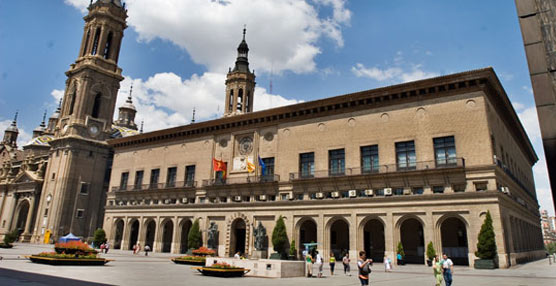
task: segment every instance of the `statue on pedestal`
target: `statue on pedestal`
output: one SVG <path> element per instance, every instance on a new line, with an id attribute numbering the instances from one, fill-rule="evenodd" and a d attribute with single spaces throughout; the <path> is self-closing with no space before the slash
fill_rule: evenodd
<path id="1" fill-rule="evenodd" d="M 267 236 L 266 232 L 266 228 L 264 227 L 260 221 L 259 222 L 258 227 L 254 229 L 253 233 L 255 237 L 255 240 L 254 245 L 256 250 L 261 250 L 259 251 L 265 250 L 265 244 Z"/>
<path id="2" fill-rule="evenodd" d="M 208 240 L 207 245 L 208 243 L 208 248 L 213 249 L 217 249 L 218 243 L 217 238 L 218 228 L 215 222 L 211 222 L 210 225 L 210 227 L 208 229 Z"/>

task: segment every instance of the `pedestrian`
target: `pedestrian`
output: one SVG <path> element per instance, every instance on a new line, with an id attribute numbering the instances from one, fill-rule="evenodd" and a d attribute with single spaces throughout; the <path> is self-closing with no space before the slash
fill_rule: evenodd
<path id="1" fill-rule="evenodd" d="M 101 253 L 104 253 L 105 245 L 105 243 L 102 243 L 100 246 Z"/>
<path id="2" fill-rule="evenodd" d="M 239 251 L 237 251 L 234 256 L 234 259 L 241 259 L 241 252 Z"/>
<path id="3" fill-rule="evenodd" d="M 145 245 L 144 249 L 145 255 L 146 256 L 148 256 L 148 253 L 151 249 L 149 245 Z"/>
<path id="4" fill-rule="evenodd" d="M 436 286 L 441 286 L 443 279 L 443 274 L 442 269 L 443 267 L 441 262 L 438 257 L 438 255 L 435 255 L 432 262 L 433 272 L 435 279 Z"/>
<path id="5" fill-rule="evenodd" d="M 133 245 L 132 251 L 133 249 L 133 255 L 137 254 L 136 253 L 137 247 L 137 245 Z"/>
<path id="6" fill-rule="evenodd" d="M 385 255 L 384 257 L 384 261 L 383 261 L 385 269 L 385 272 L 391 272 L 391 262 L 389 258 Z"/>
<path id="7" fill-rule="evenodd" d="M 137 243 L 136 246 L 136 254 L 139 254 L 141 249 L 141 247 L 140 243 Z"/>
<path id="8" fill-rule="evenodd" d="M 404 263 L 402 255 L 399 253 L 397 255 L 397 259 L 398 265 L 404 265 Z"/>
<path id="9" fill-rule="evenodd" d="M 105 253 L 108 253 L 110 246 L 108 242 L 106 242 L 105 247 Z"/>
<path id="10" fill-rule="evenodd" d="M 370 267 L 372 263 L 372 259 L 368 259 L 367 260 L 365 251 L 360 251 L 359 254 L 359 259 L 357 263 L 359 275 L 358 276 L 362 286 L 369 285 L 369 274 L 371 273 L 371 269 Z"/>
<path id="11" fill-rule="evenodd" d="M 335 275 L 334 274 L 334 271 L 336 259 L 334 254 L 333 252 L 331 253 L 330 254 L 329 264 L 330 268 L 331 276 Z"/>
<path id="12" fill-rule="evenodd" d="M 349 254 L 350 253 L 346 252 L 342 260 L 342 261 L 344 268 L 344 274 L 350 276 L 351 276 L 350 269 L 350 261 Z"/>
<path id="13" fill-rule="evenodd" d="M 307 277 L 312 277 L 312 267 L 313 259 L 312 257 L 308 252 L 305 258 L 306 262 Z"/>
<path id="14" fill-rule="evenodd" d="M 323 259 L 319 252 L 317 250 L 316 253 L 316 264 L 318 268 L 318 278 L 322 278 L 323 264 Z"/>
<path id="15" fill-rule="evenodd" d="M 453 264 L 452 260 L 448 258 L 448 256 L 444 252 L 442 263 L 443 273 L 445 284 L 447 286 L 451 286 L 452 282 L 453 268 Z"/>

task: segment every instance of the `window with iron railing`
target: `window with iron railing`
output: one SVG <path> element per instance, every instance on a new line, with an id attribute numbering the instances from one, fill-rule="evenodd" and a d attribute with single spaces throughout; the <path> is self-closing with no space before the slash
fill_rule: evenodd
<path id="1" fill-rule="evenodd" d="M 416 169 L 416 159 L 415 146 L 414 141 L 407 141 L 405 142 L 399 142 L 395 143 L 396 152 L 397 168 L 399 170 L 412 170 Z"/>
<path id="2" fill-rule="evenodd" d="M 167 172 L 166 187 L 175 187 L 177 171 L 177 167 L 170 167 Z"/>
<path id="3" fill-rule="evenodd" d="M 454 136 L 448 136 L 446 137 L 435 138 L 433 139 L 435 154 L 435 159 L 437 167 L 456 165 L 457 163 L 456 153 L 455 142 Z"/>
<path id="4" fill-rule="evenodd" d="M 361 160 L 361 172 L 364 173 L 371 173 L 378 172 L 379 168 L 379 166 L 378 145 L 373 145 L 369 146 L 363 146 L 360 148 Z"/>
<path id="5" fill-rule="evenodd" d="M 137 170 L 135 176 L 134 189 L 137 189 L 135 190 L 141 189 L 142 183 L 143 185 L 143 181 L 144 171 L 142 170 L 138 171 Z"/>
<path id="6" fill-rule="evenodd" d="M 332 176 L 340 175 L 344 175 L 345 173 L 345 150 L 343 149 L 337 149 L 335 150 L 329 150 L 329 174 Z"/>
<path id="7" fill-rule="evenodd" d="M 311 153 L 304 153 L 300 154 L 300 160 L 299 169 L 300 177 L 305 177 L 305 178 L 314 176 L 314 152 L 309 152 Z"/>
<path id="8" fill-rule="evenodd" d="M 154 189 L 158 187 L 158 185 L 157 187 L 159 181 L 160 169 L 154 169 L 152 170 L 151 171 L 150 181 L 149 184 L 151 189 Z"/>
<path id="9" fill-rule="evenodd" d="M 124 172 L 121 174 L 120 189 L 121 190 L 125 190 L 127 187 L 129 175 L 129 172 Z"/>
<path id="10" fill-rule="evenodd" d="M 185 185 L 186 187 L 190 187 L 194 186 L 195 174 L 195 169 L 196 169 L 195 165 L 188 165 L 190 166 L 186 166 L 185 181 Z"/>

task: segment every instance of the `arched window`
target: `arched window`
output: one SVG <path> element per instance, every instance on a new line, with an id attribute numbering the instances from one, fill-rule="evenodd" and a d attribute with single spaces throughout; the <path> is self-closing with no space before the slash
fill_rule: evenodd
<path id="1" fill-rule="evenodd" d="M 75 90 L 71 93 L 70 98 L 69 115 L 72 115 L 74 111 L 74 109 L 76 98 L 76 92 Z"/>
<path id="2" fill-rule="evenodd" d="M 242 111 L 243 99 L 243 89 L 240 88 L 238 94 L 237 105 L 237 109 L 238 111 Z"/>
<path id="3" fill-rule="evenodd" d="M 231 112 L 233 109 L 234 93 L 233 89 L 230 90 L 229 105 L 229 111 Z"/>
<path id="4" fill-rule="evenodd" d="M 91 53 L 92 55 L 96 55 L 97 53 L 98 48 L 99 40 L 101 29 L 100 27 L 96 30 L 93 42 L 93 45 Z"/>
<path id="5" fill-rule="evenodd" d="M 245 108 L 246 112 L 249 112 L 250 108 L 250 103 L 251 105 L 250 98 L 250 91 L 247 91 L 247 95 L 245 99 Z"/>
<path id="6" fill-rule="evenodd" d="M 95 118 L 98 118 L 99 116 L 101 105 L 101 93 L 97 93 L 94 99 L 94 103 L 92 111 L 91 116 Z"/>
<path id="7" fill-rule="evenodd" d="M 112 41 L 112 36 L 113 36 L 112 32 L 109 32 L 107 38 L 105 47 L 104 52 L 104 58 L 108 60 L 110 55 L 109 55 L 111 47 Z"/>
<path id="8" fill-rule="evenodd" d="M 84 42 L 84 47 L 82 52 L 82 56 L 84 56 L 86 54 L 88 46 L 88 44 L 90 37 L 90 28 L 87 32 L 86 37 L 85 44 Z"/>

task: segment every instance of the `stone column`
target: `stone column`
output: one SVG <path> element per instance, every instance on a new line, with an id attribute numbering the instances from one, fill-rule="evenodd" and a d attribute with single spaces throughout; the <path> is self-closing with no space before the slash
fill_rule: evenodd
<path id="1" fill-rule="evenodd" d="M 173 229 L 172 239 L 171 248 L 171 253 L 179 253 L 180 245 L 179 236 L 180 238 L 179 233 L 178 218 L 176 215 L 172 220 L 174 228 Z"/>
<path id="2" fill-rule="evenodd" d="M 162 226 L 160 224 L 160 218 L 158 215 L 155 220 L 156 225 L 155 230 L 154 240 L 153 245 L 153 252 L 161 252 L 161 245 L 162 247 L 161 239 L 162 235 L 161 234 L 162 231 L 161 230 Z"/>
<path id="3" fill-rule="evenodd" d="M 129 230 L 130 228 L 129 223 L 129 219 L 126 215 L 124 218 L 124 227 L 122 233 L 122 238 L 120 250 L 128 250 L 129 248 Z"/>
<path id="4" fill-rule="evenodd" d="M 358 235 L 357 232 L 357 217 L 355 212 L 354 210 L 351 214 L 350 218 L 348 218 L 349 224 L 349 246 L 350 250 L 349 250 L 351 258 L 352 257 L 357 257 L 352 255 L 358 255 L 357 242 Z M 326 254 L 328 258 L 330 253 L 330 251 L 329 250 Z M 362 250 L 364 249 L 359 249 Z"/>
<path id="5" fill-rule="evenodd" d="M 34 214 L 35 208 L 35 200 L 34 196 L 32 196 L 29 201 L 29 208 L 27 217 L 25 227 L 23 234 L 24 238 L 25 237 L 29 236 L 30 239 L 31 232 L 32 218 Z"/>
<path id="6" fill-rule="evenodd" d="M 146 240 L 146 232 L 143 227 L 145 222 L 143 217 L 142 216 L 139 218 L 139 222 L 138 237 L 137 242 L 143 247 L 145 246 Z"/>
<path id="7" fill-rule="evenodd" d="M 394 232 L 395 230 L 395 225 L 394 218 L 391 212 L 388 212 L 386 216 L 387 217 L 383 217 L 385 224 L 384 234 L 385 242 L 385 255 L 389 257 L 393 261 L 396 266 L 397 264 L 396 255 L 395 250 L 396 252 L 396 247 L 397 239 Z"/>
<path id="8" fill-rule="evenodd" d="M 329 247 L 326 243 L 325 238 L 326 237 L 325 232 L 326 230 L 324 222 L 324 217 L 322 213 L 320 213 L 317 219 L 317 243 L 321 243 L 321 249 L 326 252 L 329 251 Z"/>

